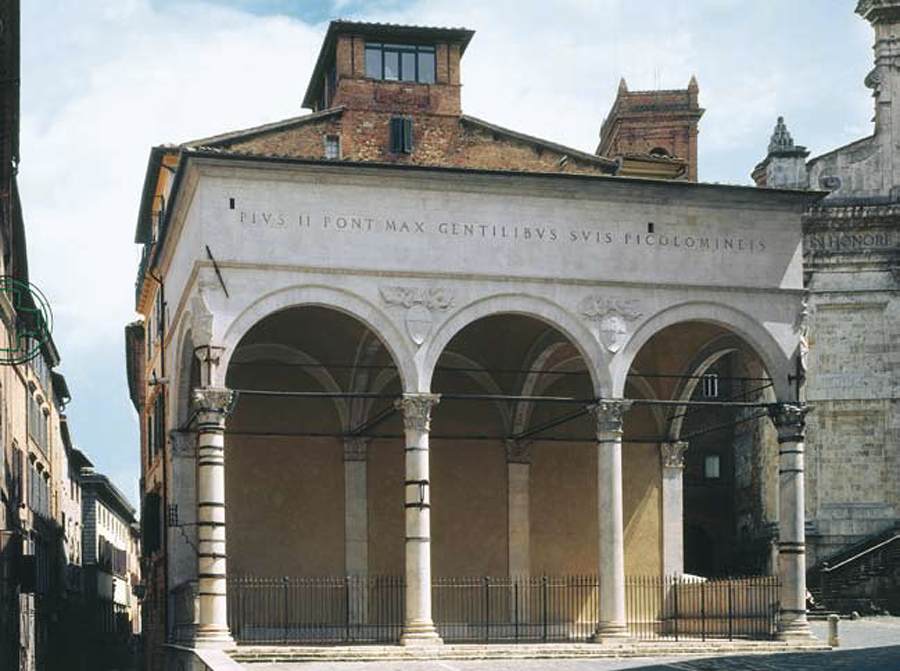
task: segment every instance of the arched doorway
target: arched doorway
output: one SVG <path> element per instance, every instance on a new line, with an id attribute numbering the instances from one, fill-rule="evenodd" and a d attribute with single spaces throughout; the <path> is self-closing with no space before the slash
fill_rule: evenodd
<path id="1" fill-rule="evenodd" d="M 670 457 L 662 468 L 679 468 L 678 486 L 664 471 L 663 486 L 683 487 L 674 498 L 663 493 L 663 518 L 672 514 L 672 501 L 684 502 L 680 530 L 683 539 L 662 538 L 677 547 L 663 571 L 714 577 L 765 573 L 774 569 L 770 561 L 774 525 L 777 520 L 777 435 L 768 417 L 768 406 L 775 401 L 772 378 L 755 348 L 723 325 L 696 320 L 668 325 L 649 338 L 634 358 L 627 381 L 632 388 L 640 385 L 661 411 L 661 430 L 656 437 L 665 461 L 666 447 L 684 443 L 680 448 L 668 450 Z"/>

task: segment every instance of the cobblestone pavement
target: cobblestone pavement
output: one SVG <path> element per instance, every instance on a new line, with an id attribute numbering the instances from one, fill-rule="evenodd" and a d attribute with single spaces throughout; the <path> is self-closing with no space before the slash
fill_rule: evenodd
<path id="1" fill-rule="evenodd" d="M 687 658 L 652 658 L 619 660 L 609 659 L 456 661 L 340 663 L 264 664 L 248 666 L 251 671 L 610 671 L 629 669 L 641 671 L 900 671 L 900 617 L 879 617 L 851 621 L 841 620 L 839 631 L 841 642 L 840 648 L 829 652 L 799 653 L 787 653 L 774 655 L 745 655 Z M 822 641 L 826 635 L 826 623 L 815 622 L 812 629 Z"/>

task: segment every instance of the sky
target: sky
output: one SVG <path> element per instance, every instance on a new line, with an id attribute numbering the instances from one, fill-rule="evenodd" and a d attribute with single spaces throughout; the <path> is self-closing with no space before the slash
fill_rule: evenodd
<path id="1" fill-rule="evenodd" d="M 807 146 L 815 155 L 871 133 L 872 98 L 862 82 L 872 65 L 872 28 L 853 13 L 853 0 L 473 0 L 27 0 L 22 7 L 21 189 L 26 222 L 31 280 L 47 294 L 54 313 L 54 336 L 73 398 L 67 410 L 76 445 L 136 503 L 139 473 L 138 420 L 127 394 L 123 327 L 134 318 L 134 283 L 140 251 L 133 241 L 141 188 L 151 145 L 180 142 L 302 114 L 300 102 L 330 18 L 466 27 L 477 32 L 462 61 L 462 106 L 467 115 L 593 153 L 601 124 L 623 75 L 631 89 L 682 88 L 696 74 L 705 114 L 700 123 L 699 170 L 701 181 L 747 184 L 752 167 L 763 158 L 777 115 L 783 115 L 796 142 Z"/>

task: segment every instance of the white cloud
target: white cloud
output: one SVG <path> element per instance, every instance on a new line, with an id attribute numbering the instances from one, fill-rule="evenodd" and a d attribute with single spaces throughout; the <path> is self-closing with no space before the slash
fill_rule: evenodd
<path id="1" fill-rule="evenodd" d="M 49 294 L 57 319 L 56 337 L 75 398 L 71 418 L 80 441 L 101 469 L 137 476 L 135 430 L 124 397 L 124 371 L 122 328 L 133 316 L 133 284 L 138 253 L 132 239 L 149 146 L 203 136 L 296 115 L 325 29 L 281 16 L 261 16 L 192 1 L 154 5 L 148 0 L 33 0 L 23 4 L 22 186 L 33 280 Z M 564 0 L 552 3 L 515 0 L 419 0 L 399 9 L 397 2 L 380 1 L 353 18 L 466 27 L 478 30 L 463 63 L 464 111 L 493 122 L 591 151 L 596 147 L 600 125 L 623 74 L 632 88 L 684 87 L 693 73 L 699 78 L 701 103 L 709 110 L 700 125 L 701 176 L 710 180 L 743 181 L 764 151 L 776 114 L 785 113 L 796 140 L 820 152 L 866 132 L 871 105 L 860 84 L 870 59 L 870 30 L 842 3 L 763 1 L 752 6 L 732 0 L 699 0 L 688 3 L 611 0 Z M 358 4 L 337 0 L 331 9 L 346 11 Z M 132 484 L 118 480 L 123 490 L 132 492 Z M 117 430 L 105 429 L 113 415 Z"/>

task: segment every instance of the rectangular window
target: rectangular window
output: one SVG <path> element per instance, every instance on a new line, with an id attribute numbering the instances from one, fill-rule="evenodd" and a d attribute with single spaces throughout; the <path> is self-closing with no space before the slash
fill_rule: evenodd
<path id="1" fill-rule="evenodd" d="M 426 52 L 420 50 L 418 54 L 418 75 L 417 80 L 421 83 L 435 83 L 435 55 L 434 51 Z"/>
<path id="2" fill-rule="evenodd" d="M 12 453 L 12 480 L 10 489 L 10 493 L 13 501 L 17 504 L 21 502 L 23 497 L 24 467 L 23 453 L 14 442 Z"/>
<path id="3" fill-rule="evenodd" d="M 720 479 L 720 456 L 716 454 L 705 455 L 704 462 L 704 478 L 712 480 L 713 479 Z"/>
<path id="4" fill-rule="evenodd" d="M 369 42 L 366 46 L 366 76 L 373 79 L 427 83 L 435 83 L 435 46 L 428 45 L 388 44 Z"/>
<path id="5" fill-rule="evenodd" d="M 374 45 L 366 44 L 365 55 L 366 77 L 379 80 L 383 78 L 382 54 L 381 45 Z"/>
<path id="6" fill-rule="evenodd" d="M 401 68 L 400 72 L 402 81 L 416 81 L 416 52 L 401 52 Z"/>
<path id="7" fill-rule="evenodd" d="M 401 117 L 393 117 L 390 121 L 390 149 L 392 153 L 404 153 L 408 154 L 412 152 L 412 119 Z"/>
<path id="8" fill-rule="evenodd" d="M 158 290 L 156 295 L 155 306 L 155 312 L 154 316 L 156 325 L 157 338 L 162 339 L 164 334 L 165 320 L 165 304 L 163 300 L 163 294 L 162 290 Z"/>
<path id="9" fill-rule="evenodd" d="M 718 374 L 707 374 L 702 376 L 703 390 L 703 396 L 707 398 L 717 398 L 719 395 L 719 384 L 718 386 L 719 379 Z"/>
<path id="10" fill-rule="evenodd" d="M 27 399 L 27 419 L 28 433 L 30 437 L 44 454 L 47 454 L 47 435 L 48 431 L 47 424 L 47 416 L 44 414 L 43 409 L 34 396 L 29 395 Z"/>
<path id="11" fill-rule="evenodd" d="M 325 158 L 331 160 L 336 160 L 341 158 L 340 149 L 340 136 L 336 135 L 326 135 L 324 142 Z"/>
<path id="12" fill-rule="evenodd" d="M 400 80 L 399 52 L 393 51 L 386 51 L 383 53 L 384 69 L 383 79 L 388 80 Z"/>

